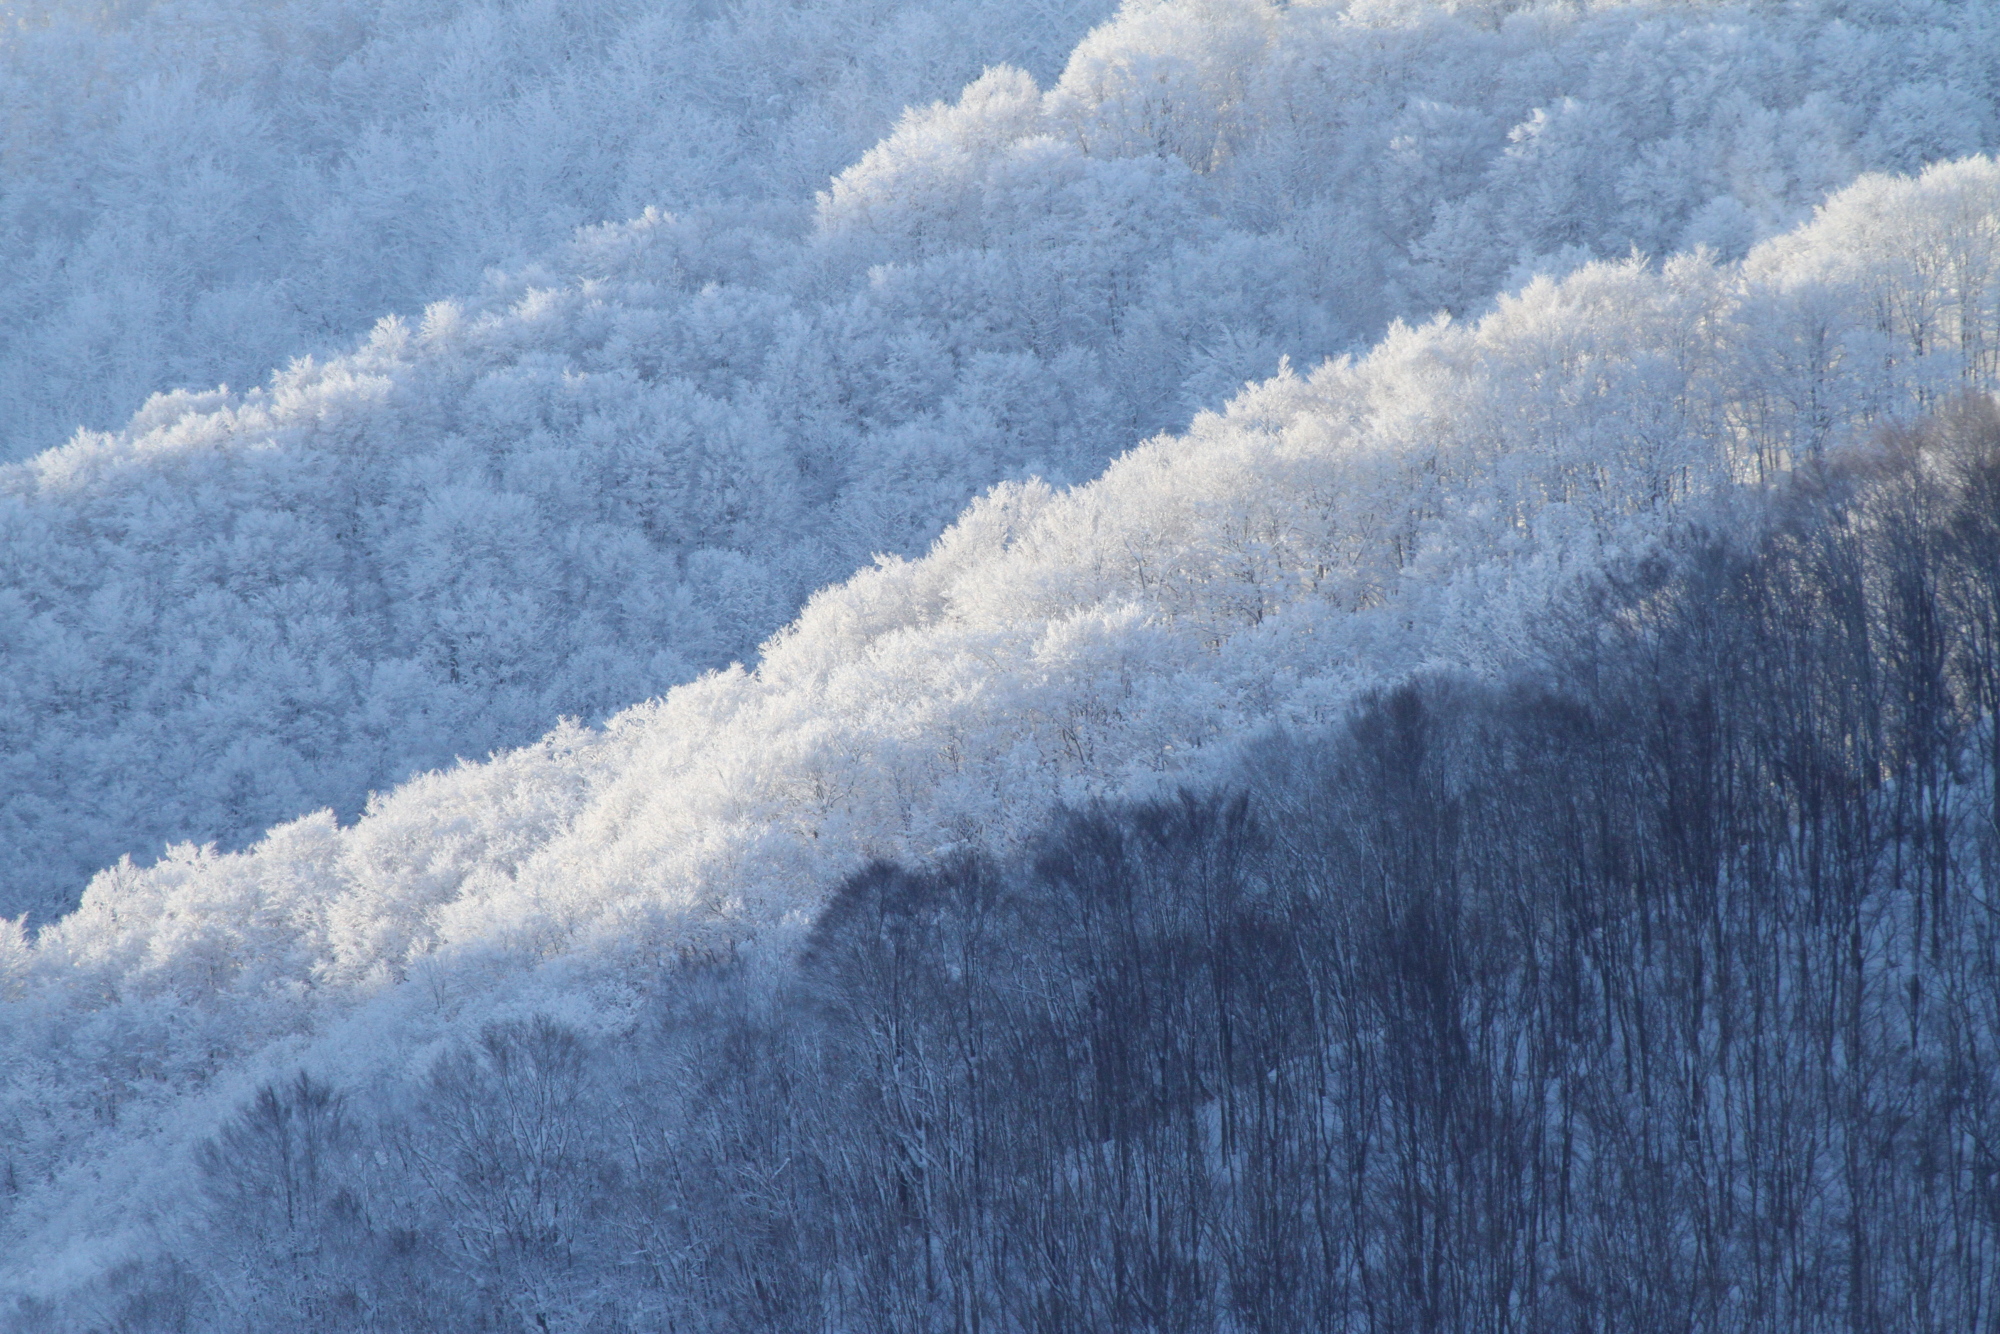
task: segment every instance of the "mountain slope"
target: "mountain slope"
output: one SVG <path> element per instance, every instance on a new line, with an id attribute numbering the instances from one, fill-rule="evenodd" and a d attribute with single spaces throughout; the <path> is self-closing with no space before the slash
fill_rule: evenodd
<path id="1" fill-rule="evenodd" d="M 85 436 L 0 473 L 1 835 L 18 853 L 0 867 L 0 914 L 63 912 L 94 869 L 183 840 L 236 848 L 273 824 L 325 805 L 351 821 L 373 792 L 464 755 L 528 742 L 566 715 L 592 720 L 753 652 L 817 588 L 885 553 L 917 556 L 970 498 L 1000 480 L 1083 481 L 1120 452 L 1291 358 L 1303 368 L 1443 308 L 1471 316 L 1533 272 L 1707 244 L 1728 260 L 1867 167 L 1898 167 L 1988 144 L 1996 121 L 1991 16 L 1984 7 L 1871 8 L 1280 6 L 1189 1 L 1132 6 L 1080 45 L 1054 87 L 996 68 L 951 105 L 915 112 L 825 191 L 810 232 L 740 201 L 591 230 L 546 260 L 409 320 L 388 320 L 350 354 L 295 364 L 250 393 L 180 393 L 156 400 L 119 433 Z M 854 40 L 904 21 L 869 8 Z M 756 26 L 705 31 L 740 53 Z M 806 8 L 793 37 L 836 12 Z"/>

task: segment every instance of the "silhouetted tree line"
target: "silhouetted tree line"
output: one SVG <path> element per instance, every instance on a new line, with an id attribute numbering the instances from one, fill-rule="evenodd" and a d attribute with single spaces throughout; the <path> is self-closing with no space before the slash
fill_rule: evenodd
<path id="1" fill-rule="evenodd" d="M 718 961 L 663 979 L 649 1022 L 620 1041 L 589 1041 L 548 1018 L 496 1025 L 395 1099 L 361 1110 L 306 1074 L 262 1091 L 199 1155 L 209 1228 L 174 1260 L 132 1270 L 91 1317 L 108 1329 L 1002 1331 L 1968 1331 L 2000 1321 L 2000 422 L 1982 399 L 1885 438 L 1868 457 L 1798 473 L 1774 521 L 1750 544 L 1689 537 L 1679 558 L 1634 566 L 1548 636 L 1541 670 L 1508 684 L 1425 678 L 1371 700 L 1333 735 L 1270 741 L 1230 793 L 1061 813 L 1029 852 L 918 869 L 878 864 L 850 879 L 781 977 Z M 22 1309 L 20 1326 L 61 1325 L 75 1313 Z"/>

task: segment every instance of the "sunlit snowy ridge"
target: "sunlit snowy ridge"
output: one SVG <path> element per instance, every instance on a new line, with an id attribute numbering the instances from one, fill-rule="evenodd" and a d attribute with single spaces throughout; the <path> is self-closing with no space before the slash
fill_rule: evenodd
<path id="1" fill-rule="evenodd" d="M 429 777 L 381 800 L 350 830 L 315 816 L 240 857 L 183 852 L 156 869 L 105 872 L 74 915 L 45 931 L 23 982 L 185 999 L 400 977 L 416 954 L 479 944 L 539 958 L 589 940 L 612 950 L 756 930 L 814 910 L 825 885 L 870 855 L 915 855 L 964 837 L 1001 838 L 1057 798 L 1129 789 L 1267 721 L 1334 717 L 1355 692 L 1428 663 L 1497 664 L 1532 652 L 1532 622 L 1609 562 L 1646 555 L 1679 516 L 1713 521 L 1716 501 L 1994 378 L 2000 270 L 2000 166 L 1980 159 L 1929 170 L 1920 181 L 1871 178 L 1840 194 L 1812 223 L 1729 266 L 1700 255 L 1589 266 L 1558 283 L 1540 279 L 1480 321 L 1397 329 L 1368 356 L 1265 382 L 1192 429 L 1136 448 L 1097 481 L 1068 491 L 1010 483 L 978 502 L 920 561 L 891 558 L 822 594 L 766 648 L 758 668 L 714 674 L 615 718 L 600 732 L 570 730 L 500 760 Z"/>

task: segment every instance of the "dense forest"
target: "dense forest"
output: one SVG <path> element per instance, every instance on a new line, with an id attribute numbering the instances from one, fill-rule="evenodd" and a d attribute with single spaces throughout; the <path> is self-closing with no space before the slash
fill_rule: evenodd
<path id="1" fill-rule="evenodd" d="M 398 1088 L 359 1099 L 307 1068 L 265 1085 L 197 1151 L 202 1232 L 170 1258 L 118 1274 L 97 1299 L 117 1328 L 975 1330 L 1965 1330 L 1992 1324 L 2000 1253 L 2000 783 L 1992 718 L 2000 690 L 2000 410 L 1979 397 L 1789 482 L 1766 532 L 1681 534 L 1677 560 L 1612 572 L 1592 605 L 1549 629 L 1537 669 L 1497 682 L 1428 675 L 1366 699 L 1336 728 L 1266 739 L 1216 791 L 1059 813 L 1017 855 L 869 866 L 839 887 L 794 963 L 759 971 L 724 953 L 668 966 L 632 1030 L 598 1041 L 544 1012 L 489 1023 Z"/>
<path id="2" fill-rule="evenodd" d="M 1997 11 L 1951 0 L 1138 0 L 1077 7 L 995 0 L 313 0 L 48 0 L 0 13 L 0 518 L 0 1331 L 597 1331 L 1954 1331 L 2000 1320 L 2000 62 Z"/>

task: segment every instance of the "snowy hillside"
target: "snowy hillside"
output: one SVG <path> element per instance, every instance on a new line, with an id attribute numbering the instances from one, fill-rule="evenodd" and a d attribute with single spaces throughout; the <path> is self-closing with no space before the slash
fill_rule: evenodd
<path id="1" fill-rule="evenodd" d="M 591 731 L 562 729 L 537 746 L 406 785 L 347 829 L 322 814 L 283 828 L 243 855 L 177 854 L 155 868 L 107 871 L 76 913 L 3 956 L 11 995 L 5 1107 L 21 1192 L 9 1212 L 11 1282 L 92 1268 L 91 1247 L 149 1247 L 122 1201 L 134 1190 L 170 1211 L 186 1143 L 255 1079 L 305 1060 L 320 1076 L 359 1086 L 421 1065 L 440 1036 L 542 1003 L 594 1029 L 619 1025 L 665 962 L 753 941 L 763 954 L 797 939 L 838 881 L 874 855 L 922 860 L 968 842 L 1000 847 L 1031 830 L 1056 798 L 1135 793 L 1222 773 L 1245 741 L 1280 723 L 1307 728 L 1342 717 L 1361 691 L 1440 664 L 1487 672 L 1537 661 L 1541 636 L 1608 568 L 1667 552 L 1686 522 L 1756 528 L 1761 489 L 1820 453 L 1861 447 L 1875 427 L 1993 384 L 2000 271 L 2000 164 L 1977 158 L 1907 179 L 1868 178 L 1838 195 L 1810 222 L 1729 265 L 1703 256 L 1589 265 L 1560 281 L 1538 280 L 1479 320 L 1396 328 L 1367 356 L 1277 377 L 1070 491 L 1010 483 L 979 502 L 919 561 L 891 558 L 816 597 L 753 670 L 715 673 Z"/>
<path id="2" fill-rule="evenodd" d="M 824 5 L 658 13 L 547 8 L 384 11 L 378 28 L 330 22 L 323 42 L 178 6 L 21 26 L 2 50 L 39 79 L 68 59 L 144 62 L 171 43 L 238 42 L 203 78 L 243 90 L 233 103 L 174 84 L 111 78 L 73 153 L 33 160 L 92 189 L 166 189 L 172 203 L 38 214 L 39 186 L 10 186 L 23 238 L 82 236 L 95 270 L 50 238 L 35 253 L 94 294 L 22 297 L 54 324 L 11 324 L 24 414 L 81 365 L 106 407 L 47 407 L 96 420 L 147 385 L 187 382 L 112 434 L 88 434 L 0 473 L 0 839 L 0 911 L 50 917 L 121 854 L 149 863 L 175 840 L 241 846 L 268 826 L 325 806 L 351 821 L 368 797 L 425 770 L 534 739 L 565 715 L 591 722 L 754 652 L 818 588 L 886 553 L 916 557 L 972 497 L 999 481 L 1073 483 L 1290 359 L 1300 373 L 1443 309 L 1471 318 L 1536 272 L 1705 246 L 1730 261 L 1866 169 L 1902 169 L 1991 146 L 1999 122 L 1986 8 L 1264 5 L 1136 3 L 1084 40 L 1047 92 L 1016 69 L 993 68 L 952 104 L 915 112 L 822 190 L 809 226 L 807 192 L 914 83 L 1002 59 L 1039 60 L 1079 11 Z M 167 163 L 153 186 L 91 172 L 97 133 L 167 134 L 177 107 L 210 127 L 175 142 L 231 146 L 207 175 Z M 406 310 L 342 356 L 295 362 L 249 392 L 200 391 L 201 382 L 318 346 L 385 308 Z M 165 369 L 113 373 L 74 350 L 100 311 L 129 326 Z M 256 178 L 240 224 L 173 191 Z M 532 264 L 520 261 L 572 226 L 658 202 L 670 210 L 588 230 Z M 738 103 L 749 91 L 782 103 L 773 125 Z M 264 159 L 315 143 L 291 179 Z M 177 294 L 103 296 L 99 278 Z M 208 219 L 186 236 L 155 214 Z M 225 106 L 271 129 L 246 138 Z"/>
<path id="3" fill-rule="evenodd" d="M 9 10 L 0 38 L 3 394 L 17 460 L 0 477 L 0 1330 L 1063 1329 L 1520 1328 L 1978 1328 L 1989 1315 L 1991 1128 L 2000 1126 L 2000 952 L 1987 895 L 2000 855 L 2000 417 L 2000 24 L 1986 5 L 1129 1 L 1119 10 L 993 3 L 388 4 L 304 11 L 190 2 Z"/>

